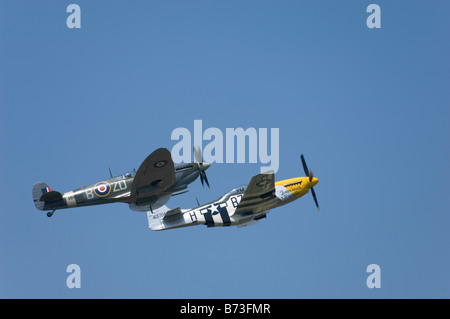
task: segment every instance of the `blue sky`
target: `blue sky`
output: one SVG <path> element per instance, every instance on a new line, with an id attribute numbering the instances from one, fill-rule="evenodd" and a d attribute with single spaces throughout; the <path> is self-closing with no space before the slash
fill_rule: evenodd
<path id="1" fill-rule="evenodd" d="M 0 1 L 0 119 L 1 131 L 0 298 L 450 298 L 450 282 L 449 147 L 450 57 L 448 3 L 441 1 L 158 1 Z M 249 228 L 207 228 L 203 226 L 160 232 L 149 231 L 145 213 L 131 211 L 124 203 L 57 211 L 51 219 L 33 206 L 31 191 L 34 182 L 43 181 L 62 193 L 109 177 L 108 166 L 117 174 L 138 167 L 145 157 L 160 146 L 170 149 L 177 143 L 170 138 L 173 130 L 183 126 L 193 133 L 194 119 L 201 119 L 205 128 L 280 128 L 278 180 L 304 175 L 299 157 L 302 152 L 320 182 L 315 188 L 321 209 L 318 213 L 310 194 L 269 214 L 268 218 Z M 207 172 L 212 189 L 203 188 L 198 180 L 189 186 L 190 192 L 170 200 L 167 206 L 187 208 L 215 199 L 233 187 L 247 183 L 263 164 L 213 164 Z M 68 29 L 66 7 L 73 2 L 81 7 L 81 29 Z M 366 7 L 373 2 L 381 7 L 381 29 L 368 29 Z M 68 289 L 66 266 L 77 263 L 81 269 L 81 289 Z M 381 288 L 368 289 L 366 266 L 377 263 L 381 269 Z"/>

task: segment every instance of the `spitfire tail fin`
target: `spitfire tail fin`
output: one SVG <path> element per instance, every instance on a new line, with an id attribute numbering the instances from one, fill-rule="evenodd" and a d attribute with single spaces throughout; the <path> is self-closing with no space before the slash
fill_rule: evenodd
<path id="1" fill-rule="evenodd" d="M 33 200 L 36 208 L 40 210 L 43 210 L 50 209 L 45 207 L 47 203 L 54 202 L 58 201 L 62 199 L 62 195 L 60 192 L 54 191 L 45 183 L 43 182 L 39 182 L 34 185 L 32 192 Z"/>

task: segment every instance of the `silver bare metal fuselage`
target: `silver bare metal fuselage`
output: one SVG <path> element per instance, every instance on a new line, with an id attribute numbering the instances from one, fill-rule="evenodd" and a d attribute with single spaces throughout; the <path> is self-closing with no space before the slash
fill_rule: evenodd
<path id="1" fill-rule="evenodd" d="M 265 217 L 269 210 L 289 203 L 297 198 L 292 194 L 286 195 L 283 186 L 275 186 L 275 196 L 268 199 L 260 203 L 255 210 L 253 206 L 252 212 L 235 214 L 237 207 L 241 200 L 244 193 L 243 188 L 240 192 L 227 193 L 217 200 L 203 205 L 193 209 L 186 210 L 182 210 L 182 213 L 171 218 L 164 218 L 167 212 L 162 208 L 158 211 L 148 212 L 149 225 L 152 230 L 163 230 L 183 227 L 197 225 L 205 225 L 209 227 L 221 226 L 246 225 L 252 224 Z"/>

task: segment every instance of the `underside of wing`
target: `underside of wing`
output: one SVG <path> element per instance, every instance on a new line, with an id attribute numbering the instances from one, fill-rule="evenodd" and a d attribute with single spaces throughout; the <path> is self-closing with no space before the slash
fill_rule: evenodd
<path id="1" fill-rule="evenodd" d="M 130 197 L 130 202 L 138 204 L 144 204 L 153 198 L 154 199 L 164 195 L 165 191 L 171 187 L 175 182 L 174 164 L 170 152 L 164 148 L 160 148 L 149 155 L 140 166 L 137 172 L 132 185 Z"/>
<path id="2" fill-rule="evenodd" d="M 250 214 L 255 214 L 260 212 L 266 210 L 268 203 L 275 197 L 274 175 L 274 171 L 269 171 L 264 173 L 259 174 L 253 177 L 247 187 L 242 198 L 237 207 L 235 214 L 241 214 L 245 215 Z"/>

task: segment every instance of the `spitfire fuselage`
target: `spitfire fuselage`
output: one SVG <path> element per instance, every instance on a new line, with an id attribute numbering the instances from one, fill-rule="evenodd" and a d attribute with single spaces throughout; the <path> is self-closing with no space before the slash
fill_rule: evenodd
<path id="1" fill-rule="evenodd" d="M 139 211 L 147 211 L 154 208 L 156 209 L 167 202 L 174 193 L 181 191 L 187 188 L 188 184 L 192 183 L 200 174 L 198 163 L 189 163 L 183 164 L 175 165 L 175 184 L 169 188 L 164 190 L 164 194 L 159 196 L 150 197 L 145 203 L 136 204 L 130 201 L 130 195 L 135 175 L 131 172 L 73 190 L 62 194 L 57 200 L 42 202 L 42 206 L 36 207 L 41 210 L 54 210 L 68 208 L 88 206 L 119 202 L 128 203 L 131 209 Z M 155 189 L 159 186 L 155 185 Z"/>

